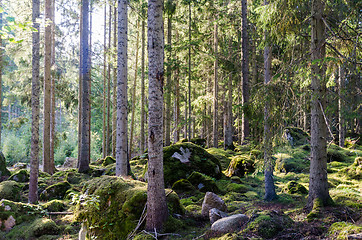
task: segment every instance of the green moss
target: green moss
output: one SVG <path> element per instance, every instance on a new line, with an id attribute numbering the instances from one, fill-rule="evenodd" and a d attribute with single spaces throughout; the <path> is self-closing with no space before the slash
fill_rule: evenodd
<path id="1" fill-rule="evenodd" d="M 111 164 L 116 163 L 116 161 L 112 156 L 108 156 L 103 160 L 102 165 L 103 166 L 107 166 Z"/>
<path id="2" fill-rule="evenodd" d="M 227 170 L 225 171 L 225 175 L 229 177 L 236 176 L 242 177 L 243 176 L 249 173 L 250 173 L 254 172 L 255 168 L 254 166 L 254 162 L 249 156 L 243 155 L 239 155 L 232 157 L 232 158 Z"/>
<path id="3" fill-rule="evenodd" d="M 196 191 L 196 188 L 186 179 L 182 179 L 177 181 L 172 185 L 172 189 L 176 191 L 178 194 L 181 193 L 190 193 L 190 194 Z"/>
<path id="4" fill-rule="evenodd" d="M 285 129 L 290 133 L 290 134 L 293 139 L 292 142 L 294 143 L 291 145 L 296 146 L 303 145 L 307 143 L 308 142 L 310 138 L 309 134 L 304 131 L 303 129 L 295 127 L 289 127 Z"/>
<path id="5" fill-rule="evenodd" d="M 301 184 L 295 181 L 291 181 L 289 182 L 288 182 L 285 189 L 287 193 L 292 194 L 301 194 L 303 195 L 308 194 L 308 190 Z"/>
<path id="6" fill-rule="evenodd" d="M 140 232 L 142 233 L 138 233 L 133 239 L 134 240 L 154 240 L 154 237 L 153 237 L 148 234 L 144 233 Z"/>
<path id="7" fill-rule="evenodd" d="M 227 192 L 231 192 L 246 193 L 249 189 L 250 188 L 243 184 L 231 183 L 227 185 L 226 190 Z"/>
<path id="8" fill-rule="evenodd" d="M 254 233 L 264 238 L 272 238 L 278 233 L 284 229 L 289 227 L 293 224 L 293 220 L 289 217 L 280 212 L 267 210 L 262 212 L 254 213 L 249 222 L 247 226 L 246 231 L 249 231 Z"/>
<path id="9" fill-rule="evenodd" d="M 54 221 L 50 219 L 46 218 L 38 218 L 36 220 L 29 224 L 30 223 L 23 223 L 14 227 L 11 232 L 9 232 L 6 236 L 8 240 L 27 239 L 32 239 L 34 238 L 39 239 L 41 236 L 46 235 L 56 235 L 60 233 L 60 229 Z"/>
<path id="10" fill-rule="evenodd" d="M 9 216 L 13 216 L 15 219 L 17 224 L 19 224 L 23 222 L 30 221 L 39 216 L 43 213 L 43 209 L 39 206 L 38 205 L 26 204 L 18 202 L 15 202 L 4 199 L 0 201 L 0 220 L 4 220 L 8 218 Z"/>
<path id="11" fill-rule="evenodd" d="M 12 174 L 9 178 L 9 180 L 12 180 L 18 182 L 22 182 L 22 183 L 30 181 L 29 180 L 29 178 L 30 176 L 28 171 L 24 169 L 20 169 L 22 170 L 19 170 Z"/>
<path id="12" fill-rule="evenodd" d="M 165 232 L 175 232 L 179 231 L 184 228 L 185 228 L 185 223 L 179 219 L 172 217 L 174 216 L 169 216 L 167 220 L 164 225 L 163 230 Z"/>
<path id="13" fill-rule="evenodd" d="M 321 209 L 323 206 L 323 201 L 319 198 L 315 198 L 317 199 L 314 199 L 313 203 L 313 207 L 309 214 L 307 216 L 307 220 L 310 221 L 311 221 L 320 217 L 321 215 Z"/>
<path id="14" fill-rule="evenodd" d="M 50 186 L 45 189 L 40 195 L 40 200 L 43 200 L 64 199 L 65 196 L 67 191 L 71 188 L 71 185 L 66 181 L 62 182 L 60 182 Z"/>
<path id="15" fill-rule="evenodd" d="M 306 154 L 302 152 L 294 152 L 293 156 L 283 153 L 279 153 L 272 156 L 276 158 L 275 167 L 275 171 L 280 172 L 288 173 L 291 172 L 299 173 L 303 172 L 307 172 L 309 169 L 309 162 L 308 158 L 304 158 L 302 157 L 307 155 Z"/>
<path id="16" fill-rule="evenodd" d="M 216 157 L 220 162 L 222 169 L 223 170 L 227 169 L 231 160 L 231 157 L 235 155 L 235 153 L 231 151 L 225 151 L 224 149 L 220 148 L 207 148 L 206 151 Z"/>
<path id="17" fill-rule="evenodd" d="M 331 162 L 333 161 L 340 162 L 344 162 L 346 161 L 346 157 L 343 152 L 340 151 L 332 148 L 329 148 L 327 151 L 327 162 Z"/>
<path id="18" fill-rule="evenodd" d="M 190 140 L 190 142 L 199 146 L 205 148 L 206 144 L 206 139 L 200 138 L 194 138 Z"/>
<path id="19" fill-rule="evenodd" d="M 217 186 L 216 182 L 213 179 L 206 175 L 198 172 L 192 172 L 192 173 L 187 179 L 195 188 L 202 192 L 210 192 L 219 193 L 220 191 L 220 190 Z"/>
<path id="20" fill-rule="evenodd" d="M 358 226 L 351 223 L 343 222 L 336 222 L 332 224 L 328 230 L 328 237 L 330 237 L 332 239 L 342 240 L 347 239 L 347 236 L 353 234 L 361 233 L 362 231 L 362 226 Z"/>
<path id="21" fill-rule="evenodd" d="M 14 181 L 5 181 L 0 183 L 0 200 L 3 199 L 5 199 L 13 201 L 20 201 L 20 193 L 22 189 L 22 186 L 18 183 Z"/>
<path id="22" fill-rule="evenodd" d="M 5 176 L 9 176 L 11 175 L 10 171 L 6 168 L 6 160 L 2 152 L 0 152 L 0 178 Z"/>
<path id="23" fill-rule="evenodd" d="M 43 208 L 46 209 L 51 212 L 61 212 L 65 210 L 66 208 L 66 206 L 64 202 L 60 200 L 52 200 L 48 202 L 44 204 L 43 203 Z"/>

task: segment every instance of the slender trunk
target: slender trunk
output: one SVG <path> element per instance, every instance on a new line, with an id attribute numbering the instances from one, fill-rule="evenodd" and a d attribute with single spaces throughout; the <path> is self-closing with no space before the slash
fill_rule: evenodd
<path id="1" fill-rule="evenodd" d="M 141 121 L 140 140 L 140 154 L 143 154 L 145 149 L 145 21 L 146 20 L 142 19 L 142 37 L 141 35 L 142 40 L 142 44 L 141 63 L 141 73 L 142 71 L 141 80 Z"/>
<path id="2" fill-rule="evenodd" d="M 185 119 L 184 123 L 185 121 L 184 125 L 185 123 L 184 128 L 184 138 L 187 139 L 188 125 L 188 107 L 187 94 L 185 94 L 185 110 L 184 115 Z"/>
<path id="3" fill-rule="evenodd" d="M 107 110 L 106 137 L 106 155 L 108 156 L 110 153 L 111 128 L 110 124 L 111 118 L 110 112 L 111 102 L 111 57 L 109 57 L 108 64 L 107 84 Z M 112 30 L 111 32 L 112 26 L 112 7 L 110 3 L 109 10 L 109 14 L 108 41 L 108 48 L 110 51 L 111 47 L 111 36 Z"/>
<path id="4" fill-rule="evenodd" d="M 192 114 L 191 103 L 191 25 L 192 17 L 191 0 L 189 3 L 189 52 L 188 73 L 188 112 L 189 110 L 187 122 L 188 128 L 188 138 L 190 142 L 192 137 L 191 134 L 191 123 L 192 119 L 191 112 Z"/>
<path id="5" fill-rule="evenodd" d="M 148 178 L 147 201 L 147 209 L 146 228 L 147 230 L 158 231 L 162 230 L 163 225 L 168 216 L 168 210 L 166 200 L 164 184 L 163 163 L 163 136 L 162 121 L 159 120 L 163 118 L 163 99 L 164 65 L 164 48 L 163 7 L 163 0 L 150 0 L 148 4 L 148 45 L 149 67 L 149 126 L 148 149 L 148 154 L 149 158 L 148 163 Z"/>
<path id="6" fill-rule="evenodd" d="M 339 94 L 338 103 L 339 123 L 339 145 L 340 147 L 344 147 L 345 135 L 345 128 L 343 110 L 344 112 L 344 106 L 342 98 L 344 91 L 345 80 L 345 76 L 344 65 L 342 64 L 339 68 L 338 88 L 338 96 Z"/>
<path id="7" fill-rule="evenodd" d="M 250 134 L 249 121 L 245 113 L 249 99 L 249 62 L 248 57 L 249 53 L 248 44 L 248 35 L 247 30 L 248 26 L 247 19 L 247 0 L 242 0 L 242 19 L 241 23 L 242 33 L 242 39 L 241 37 L 242 45 L 241 57 L 242 67 L 242 86 L 241 84 L 242 90 L 242 104 L 243 108 L 242 117 L 242 135 L 241 140 L 243 144 L 246 140 L 248 140 Z"/>
<path id="8" fill-rule="evenodd" d="M 37 31 L 32 31 L 32 94 L 31 98 L 32 112 L 31 145 L 30 175 L 29 186 L 29 198 L 28 202 L 35 204 L 38 200 L 38 184 L 39 162 L 39 102 L 40 87 L 39 78 L 39 74 L 40 56 L 39 52 L 40 44 L 39 42 L 40 38 L 40 27 L 37 21 L 40 15 L 40 0 L 32 0 L 32 20 L 33 26 Z"/>
<path id="9" fill-rule="evenodd" d="M 320 60 L 323 61 L 325 54 L 325 26 L 322 19 L 324 8 L 324 3 L 320 0 L 312 0 L 311 27 L 311 90 L 312 94 L 311 99 L 311 155 L 310 168 L 309 193 L 307 207 L 312 208 L 314 201 L 318 199 L 326 206 L 331 200 L 328 189 L 327 168 L 327 153 L 326 144 L 327 132 L 323 112 L 326 106 L 326 92 L 325 67 L 322 62 L 315 62 Z"/>
<path id="10" fill-rule="evenodd" d="M 213 110 L 213 147 L 217 148 L 218 146 L 218 26 L 215 22 L 214 27 L 214 52 L 215 56 L 214 67 L 214 88 L 213 105 L 214 109 Z"/>
<path id="11" fill-rule="evenodd" d="M 112 125 L 112 155 L 115 159 L 116 155 L 116 134 L 117 114 L 116 108 L 117 104 L 117 69 L 115 65 L 113 68 L 113 98 Z M 114 7 L 114 21 L 113 44 L 114 52 L 117 48 L 117 9 L 118 8 Z M 118 61 L 117 60 L 117 54 L 113 54 L 114 62 Z"/>
<path id="12" fill-rule="evenodd" d="M 171 79 L 171 65 L 172 45 L 172 41 L 171 43 L 172 35 L 172 16 L 173 15 L 169 14 L 167 20 L 168 18 L 167 25 L 167 37 L 168 51 L 167 62 L 168 62 L 167 66 L 167 70 L 166 95 L 165 93 L 166 101 L 166 109 L 165 114 L 166 116 L 165 121 L 166 119 L 165 126 L 165 146 L 169 146 L 171 142 L 171 114 L 172 110 L 171 103 L 171 88 L 172 84 Z"/>
<path id="13" fill-rule="evenodd" d="M 118 49 L 117 53 L 118 57 L 117 64 L 117 123 L 116 158 L 116 175 L 124 177 L 128 175 L 128 143 L 127 108 L 127 51 L 128 20 L 127 15 L 127 0 L 118 0 Z"/>
<path id="14" fill-rule="evenodd" d="M 2 37 L 0 34 L 0 147 L 1 145 L 1 140 L 2 140 L 1 136 L 2 130 L 1 131 L 2 121 L 2 84 L 3 66 L 3 44 Z M 3 27 L 3 15 L 4 14 L 0 13 L 0 31 L 2 31 Z M 0 0 L 0 5 L 2 5 L 2 0 Z"/>
<path id="15" fill-rule="evenodd" d="M 55 69 L 55 0 L 52 0 L 51 13 L 51 17 L 52 23 L 51 28 L 52 42 L 51 63 L 51 68 L 52 72 L 51 77 L 51 112 L 50 116 L 51 120 L 50 125 L 50 166 L 52 170 L 53 168 L 53 172 L 55 171 L 54 152 L 55 136 L 56 138 L 55 125 L 56 124 L 55 117 L 55 76 L 56 78 Z"/>
<path id="16" fill-rule="evenodd" d="M 137 84 L 137 77 L 138 59 L 139 40 L 139 31 L 138 33 L 139 26 L 139 22 L 137 19 L 137 29 L 136 46 L 136 50 L 135 69 L 134 80 L 132 98 L 132 107 L 131 112 L 132 110 L 131 121 L 130 139 L 129 148 L 129 159 L 131 159 L 133 144 L 134 123 L 135 113 L 136 92 Z"/>
<path id="17" fill-rule="evenodd" d="M 78 97 L 78 149 L 77 160 L 78 158 L 77 164 L 77 168 L 79 168 L 80 161 L 81 145 L 81 140 L 82 132 L 81 134 L 82 128 L 82 117 L 81 113 L 82 109 L 82 79 L 81 68 L 80 66 L 79 73 L 79 79 L 78 86 L 79 84 Z M 80 36 L 82 36 L 83 28 L 83 21 L 81 16 L 80 18 Z M 80 48 L 80 58 L 79 65 L 81 64 L 82 60 L 82 48 Z M 80 14 L 82 17 L 82 8 L 80 5 Z"/>
<path id="18" fill-rule="evenodd" d="M 232 84 L 233 76 L 231 71 L 229 74 L 229 80 L 227 84 L 228 93 L 228 97 L 226 105 L 225 113 L 224 128 L 224 149 L 232 149 L 233 151 L 233 130 L 232 121 L 233 117 L 232 110 L 232 93 L 233 87 L 232 89 Z M 230 61 L 232 61 L 232 38 L 230 38 L 229 47 L 229 52 L 230 56 L 229 57 Z"/>
<path id="19" fill-rule="evenodd" d="M 272 136 L 271 132 L 271 128 L 269 116 L 270 112 L 270 104 L 266 100 L 264 110 L 264 145 L 264 170 L 265 194 L 264 199 L 268 201 L 274 200 L 277 196 L 276 195 L 273 174 L 272 147 L 272 142 L 271 138 Z M 269 83 L 271 79 L 271 46 L 266 45 L 264 49 L 264 84 L 267 90 Z M 263 2 L 266 4 L 266 1 Z M 268 90 L 267 92 L 268 95 Z"/>
<path id="20" fill-rule="evenodd" d="M 107 127 L 107 100 L 106 96 L 107 92 L 107 4 L 105 4 L 104 9 L 104 46 L 103 51 L 104 49 L 103 58 L 103 136 L 102 147 L 103 157 L 104 159 L 107 155 Z"/>
<path id="21" fill-rule="evenodd" d="M 82 12 L 81 16 L 82 20 L 82 31 L 80 43 L 82 51 L 81 52 L 82 56 L 80 66 L 80 72 L 82 89 L 82 93 L 81 102 L 82 100 L 81 117 L 82 122 L 81 129 L 81 143 L 80 156 L 78 170 L 80 172 L 86 172 L 89 170 L 90 156 L 90 110 L 90 96 L 89 89 L 90 77 L 89 54 L 89 0 L 83 0 L 82 5 Z"/>
<path id="22" fill-rule="evenodd" d="M 180 135 L 180 102 L 179 77 L 179 68 L 177 67 L 175 74 L 175 116 L 174 114 L 175 120 L 174 122 L 175 126 L 175 130 L 174 141 L 175 143 L 179 141 Z"/>
<path id="23" fill-rule="evenodd" d="M 46 23 L 45 32 L 45 41 L 44 64 L 44 104 L 43 113 L 44 117 L 43 136 L 43 171 L 53 175 L 53 171 L 50 159 L 50 137 L 51 99 L 51 60 L 52 40 L 51 27 L 52 23 L 51 14 L 51 10 L 52 0 L 45 0 L 45 19 Z"/>

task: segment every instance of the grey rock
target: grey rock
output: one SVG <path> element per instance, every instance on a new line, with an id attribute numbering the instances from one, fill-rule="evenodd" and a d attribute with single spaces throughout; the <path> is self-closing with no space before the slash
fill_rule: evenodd
<path id="1" fill-rule="evenodd" d="M 237 214 L 228 217 L 222 218 L 213 223 L 211 227 L 211 230 L 222 233 L 229 233 L 237 231 L 239 231 L 241 228 L 243 226 L 248 222 L 249 218 L 249 217 L 243 214 Z"/>
<path id="2" fill-rule="evenodd" d="M 348 235 L 347 238 L 349 240 L 362 240 L 362 233 L 357 233 L 359 234 Z"/>
<path id="3" fill-rule="evenodd" d="M 227 217 L 228 215 L 227 213 L 223 212 L 216 208 L 213 208 L 209 210 L 209 216 L 211 225 L 212 224 L 218 220 L 222 218 Z"/>
<path id="4" fill-rule="evenodd" d="M 209 213 L 210 209 L 215 208 L 220 210 L 224 212 L 227 212 L 227 207 L 223 200 L 217 195 L 214 193 L 210 192 L 206 192 L 202 205 L 202 209 L 201 212 L 202 216 L 207 217 L 209 216 Z"/>

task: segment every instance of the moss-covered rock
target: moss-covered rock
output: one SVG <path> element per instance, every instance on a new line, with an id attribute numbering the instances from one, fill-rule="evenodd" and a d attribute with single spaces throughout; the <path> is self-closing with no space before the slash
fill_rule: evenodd
<path id="1" fill-rule="evenodd" d="M 178 193 L 178 194 L 183 193 L 190 193 L 190 194 L 196 191 L 197 189 L 186 179 L 181 179 L 177 181 L 172 185 L 172 189 Z"/>
<path id="2" fill-rule="evenodd" d="M 60 228 L 54 221 L 48 218 L 39 218 L 37 219 L 31 223 L 25 223 L 15 226 L 13 230 L 6 235 L 6 239 L 10 240 L 27 239 L 45 239 L 40 236 L 51 235 L 55 235 L 59 234 L 61 229 Z M 49 237 L 48 237 L 46 239 L 54 239 Z"/>
<path id="3" fill-rule="evenodd" d="M 20 182 L 25 183 L 23 182 L 28 182 L 29 180 L 30 175 L 28 171 L 24 169 L 20 169 L 22 170 L 19 170 L 12 174 L 9 178 L 9 180 L 14 180 L 12 181 Z"/>
<path id="4" fill-rule="evenodd" d="M 255 168 L 254 166 L 254 162 L 249 156 L 243 155 L 239 155 L 232 157 L 232 158 L 228 168 L 225 172 L 225 175 L 229 177 L 235 176 L 242 177 L 247 174 L 250 173 L 254 172 Z"/>
<path id="5" fill-rule="evenodd" d="M 172 186 L 173 183 L 181 179 L 185 179 L 190 176 L 192 172 L 196 171 L 215 178 L 220 178 L 222 174 L 221 173 L 221 167 L 220 163 L 217 158 L 210 154 L 202 148 L 192 143 L 188 143 L 177 144 L 166 147 L 165 146 L 163 150 L 164 156 L 164 177 L 166 186 Z M 181 148 L 185 151 L 190 151 L 191 154 L 187 162 L 181 162 L 180 159 L 173 157 L 175 153 L 183 155 Z"/>
<path id="6" fill-rule="evenodd" d="M 134 230 L 146 204 L 147 198 L 147 185 L 143 182 L 132 180 L 126 180 L 111 176 L 101 176 L 103 177 L 93 179 L 87 182 L 83 190 L 88 193 L 80 197 L 75 214 L 78 221 L 86 222 L 88 229 L 100 239 L 125 239 L 130 232 Z M 170 214 L 182 214 L 183 211 L 176 193 L 172 193 L 167 195 L 167 200 Z"/>
<path id="7" fill-rule="evenodd" d="M 205 148 L 206 144 L 206 139 L 200 138 L 194 138 L 190 140 L 190 142 L 201 147 Z"/>
<path id="8" fill-rule="evenodd" d="M 235 152 L 229 150 L 225 150 L 221 148 L 207 148 L 206 151 L 216 157 L 219 161 L 221 165 L 222 169 L 223 170 L 227 169 L 231 160 L 231 157 L 235 155 Z"/>
<path id="9" fill-rule="evenodd" d="M 340 175 L 345 175 L 348 179 L 361 180 L 362 178 L 362 157 L 357 157 L 352 165 L 348 167 L 346 167 L 342 169 L 337 173 Z"/>
<path id="10" fill-rule="evenodd" d="M 11 181 L 5 181 L 0 183 L 0 200 L 3 199 L 5 199 L 13 201 L 20 201 L 20 193 L 22 189 L 22 187 L 19 183 L 9 180 Z"/>
<path id="11" fill-rule="evenodd" d="M 59 200 L 52 200 L 48 202 L 47 201 L 44 205 L 43 203 L 43 208 L 49 211 L 50 212 L 60 212 L 64 211 L 67 207 L 65 203 L 63 201 Z"/>
<path id="12" fill-rule="evenodd" d="M 346 161 L 346 157 L 344 153 L 341 151 L 335 148 L 328 148 L 327 153 L 327 162 L 332 162 L 334 161 L 338 162 L 342 162 Z"/>
<path id="13" fill-rule="evenodd" d="M 16 224 L 20 224 L 24 222 L 30 221 L 37 217 L 38 217 L 43 213 L 43 209 L 39 206 L 38 205 L 26 204 L 18 202 L 10 201 L 4 199 L 0 201 L 0 220 L 4 220 L 8 219 L 8 217 L 12 216 L 16 219 Z"/>
<path id="14" fill-rule="evenodd" d="M 290 194 L 301 194 L 303 195 L 308 194 L 308 190 L 301 184 L 295 181 L 289 181 L 286 186 L 285 191 Z"/>
<path id="15" fill-rule="evenodd" d="M 281 212 L 272 210 L 267 210 L 262 212 L 254 213 L 252 216 L 247 226 L 247 231 L 250 231 L 262 237 L 267 239 L 272 238 L 275 236 L 284 229 L 292 226 L 293 222 L 293 220 L 288 216 Z"/>
<path id="16" fill-rule="evenodd" d="M 330 239 L 344 240 L 347 239 L 348 235 L 359 233 L 362 233 L 362 226 L 358 226 L 354 224 L 346 222 L 336 222 L 332 224 L 328 230 L 328 237 L 330 237 Z"/>
<path id="17" fill-rule="evenodd" d="M 68 181 L 63 181 L 50 186 L 45 189 L 40 195 L 40 200 L 50 200 L 57 199 L 61 200 L 65 198 L 66 193 L 70 188 L 71 190 L 71 186 Z"/>
<path id="18" fill-rule="evenodd" d="M 11 175 L 10 171 L 6 168 L 6 160 L 2 152 L 0 152 L 0 182 L 2 178 L 7 177 Z"/>
<path id="19" fill-rule="evenodd" d="M 103 166 L 107 166 L 111 164 L 116 163 L 116 161 L 112 156 L 108 156 L 103 160 L 102 165 Z"/>
<path id="20" fill-rule="evenodd" d="M 217 186 L 215 181 L 213 179 L 206 175 L 198 172 L 193 172 L 187 179 L 195 188 L 202 192 L 210 192 L 219 193 L 220 191 L 220 190 Z"/>
<path id="21" fill-rule="evenodd" d="M 304 131 L 303 129 L 295 127 L 290 127 L 286 128 L 286 133 L 289 133 L 292 138 L 292 145 L 294 146 L 303 145 L 309 142 L 310 138 L 309 134 Z"/>
<path id="22" fill-rule="evenodd" d="M 233 183 L 231 183 L 226 186 L 226 191 L 228 192 L 245 193 L 249 191 L 249 187 L 243 184 Z"/>
<path id="23" fill-rule="evenodd" d="M 279 153 L 272 156 L 276 158 L 275 165 L 275 171 L 280 172 L 288 173 L 291 172 L 298 173 L 307 172 L 309 169 L 309 160 L 306 158 L 297 158 L 284 153 Z"/>

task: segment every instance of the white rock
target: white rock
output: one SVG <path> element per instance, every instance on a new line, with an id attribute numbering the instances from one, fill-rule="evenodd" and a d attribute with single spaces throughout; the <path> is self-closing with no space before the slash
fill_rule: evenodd
<path id="1" fill-rule="evenodd" d="M 211 227 L 211 230 L 222 233 L 229 233 L 233 232 L 238 231 L 242 228 L 241 227 L 247 223 L 249 219 L 248 216 L 247 216 L 243 214 L 238 214 L 222 218 L 213 223 Z"/>

